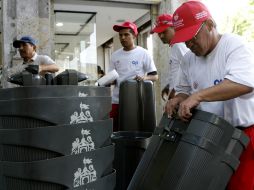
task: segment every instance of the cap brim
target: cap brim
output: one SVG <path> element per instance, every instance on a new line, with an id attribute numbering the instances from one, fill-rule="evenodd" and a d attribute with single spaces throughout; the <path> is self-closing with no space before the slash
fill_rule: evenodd
<path id="1" fill-rule="evenodd" d="M 13 47 L 18 48 L 20 47 L 20 43 L 23 42 L 19 40 L 15 40 L 13 43 Z"/>
<path id="2" fill-rule="evenodd" d="M 128 26 L 114 25 L 113 28 L 114 31 L 118 32 L 123 29 L 131 29 L 134 33 L 135 37 L 136 36 L 138 35 L 138 31 L 134 31 L 136 30 L 134 29 L 133 28 Z"/>
<path id="3" fill-rule="evenodd" d="M 23 40 L 15 40 L 13 43 L 13 47 L 18 48 L 20 48 L 20 44 L 23 43 L 29 43 L 35 46 L 37 45 L 33 43 L 32 42 Z"/>
<path id="4" fill-rule="evenodd" d="M 172 45 L 176 43 L 185 42 L 193 38 L 202 24 L 202 22 L 195 25 L 181 29 L 177 31 L 176 29 L 175 34 L 173 38 L 170 43 L 170 45 Z"/>
<path id="5" fill-rule="evenodd" d="M 160 25 L 162 26 L 158 26 L 152 29 L 150 33 L 152 34 L 155 33 L 160 33 L 164 31 L 169 27 L 171 27 L 171 25 Z"/>
<path id="6" fill-rule="evenodd" d="M 114 25 L 113 28 L 114 31 L 118 32 L 122 29 L 128 28 L 130 27 L 125 27 L 117 25 Z"/>

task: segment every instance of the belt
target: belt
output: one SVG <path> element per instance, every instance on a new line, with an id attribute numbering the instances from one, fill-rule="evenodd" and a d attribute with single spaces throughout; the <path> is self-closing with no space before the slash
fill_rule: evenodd
<path id="1" fill-rule="evenodd" d="M 240 126 L 236 126 L 237 129 L 244 130 L 249 128 L 254 127 L 254 123 L 253 125 L 246 127 Z"/>

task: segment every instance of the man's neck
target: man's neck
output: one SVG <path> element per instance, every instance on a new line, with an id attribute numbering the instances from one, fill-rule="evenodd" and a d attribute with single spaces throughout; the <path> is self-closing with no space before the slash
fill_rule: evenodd
<path id="1" fill-rule="evenodd" d="M 134 45 L 130 47 L 124 47 L 123 50 L 126 51 L 130 51 L 136 48 L 136 46 Z"/>
<path id="2" fill-rule="evenodd" d="M 24 62 L 30 62 L 31 60 L 31 58 L 24 58 L 24 60 L 23 58 Z"/>
<path id="3" fill-rule="evenodd" d="M 215 48 L 219 42 L 222 36 L 221 34 L 216 31 L 213 33 L 213 35 L 210 47 L 205 56 L 206 56 L 212 52 Z"/>
<path id="4" fill-rule="evenodd" d="M 24 62 L 28 62 L 26 63 L 33 61 L 32 59 L 35 55 L 36 52 L 34 52 L 31 57 L 27 58 L 29 57 L 25 58 L 23 58 Z"/>

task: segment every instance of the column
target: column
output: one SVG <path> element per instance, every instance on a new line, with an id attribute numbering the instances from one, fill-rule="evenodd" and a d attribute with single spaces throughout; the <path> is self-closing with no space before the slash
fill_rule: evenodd
<path id="1" fill-rule="evenodd" d="M 2 84 L 4 88 L 12 87 L 12 85 L 6 81 L 8 74 L 8 69 L 18 64 L 22 64 L 22 60 L 19 55 L 19 54 L 12 45 L 13 40 L 18 39 L 24 35 L 29 35 L 36 39 L 38 43 L 37 53 L 51 56 L 51 42 L 52 36 L 50 21 L 51 4 L 51 0 L 2 0 L 2 9 L 3 29 L 2 33 L 3 51 L 3 71 Z"/>
<path id="2" fill-rule="evenodd" d="M 162 116 L 163 112 L 163 108 L 166 102 L 163 101 L 161 97 L 161 91 L 168 82 L 168 79 L 170 74 L 169 67 L 169 63 L 170 47 L 162 43 L 159 38 L 155 33 L 153 39 L 153 43 L 154 51 L 153 49 L 154 60 L 158 71 L 159 79 L 155 84 L 156 97 L 156 118 L 159 120 Z M 151 8 L 151 15 L 152 23 L 154 23 L 157 16 L 164 13 L 169 14 L 173 14 L 174 10 L 184 2 L 188 0 L 164 0 L 159 4 L 161 5 L 157 6 L 153 5 Z M 159 122 L 158 120 L 157 123 Z"/>

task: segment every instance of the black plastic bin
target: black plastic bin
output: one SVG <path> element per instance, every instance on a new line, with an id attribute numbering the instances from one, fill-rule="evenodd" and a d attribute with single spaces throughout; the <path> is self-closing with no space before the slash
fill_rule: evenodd
<path id="1" fill-rule="evenodd" d="M 120 84 L 119 97 L 119 131 L 138 131 L 153 132 L 156 126 L 155 101 L 154 94 L 153 85 L 152 81 L 144 81 L 138 82 L 135 80 L 128 80 L 124 81 Z"/>
<path id="2" fill-rule="evenodd" d="M 165 114 L 159 127 L 157 127 L 143 156 L 128 187 L 128 190 L 203 190 L 225 190 L 228 182 L 231 176 L 236 170 L 240 162 L 239 158 L 249 141 L 248 137 L 240 130 L 235 128 L 226 121 L 215 114 L 199 110 L 193 110 L 191 122 L 183 122 L 175 118 L 168 119 Z"/>
<path id="3" fill-rule="evenodd" d="M 64 156 L 56 158 L 38 161 L 30 162 L 10 162 L 4 161 L 0 162 L 1 171 L 0 172 L 2 175 L 0 179 L 0 190 L 48 190 L 71 189 L 80 188 L 91 182 L 95 182 L 112 173 L 113 172 L 112 165 L 113 160 L 114 156 L 114 145 L 110 145 L 93 151 L 75 155 Z M 107 186 L 104 188 L 108 190 Z"/>
<path id="4" fill-rule="evenodd" d="M 116 169 L 116 190 L 126 190 L 131 179 L 136 169 L 136 168 L 140 161 L 150 141 L 150 136 L 151 138 L 152 133 L 148 132 L 126 131 L 120 131 L 118 132 L 114 132 L 111 138 L 113 140 L 111 141 L 115 143 L 115 158 L 113 164 L 114 169 Z"/>
<path id="5" fill-rule="evenodd" d="M 112 119 L 97 121 L 93 122 L 67 125 L 62 125 L 42 127 L 35 128 L 15 129 L 0 129 L 0 161 L 24 162 L 35 161 L 54 158 L 57 157 L 83 153 L 84 152 L 88 152 L 111 144 L 111 140 L 110 137 L 112 133 Z"/>
<path id="6" fill-rule="evenodd" d="M 40 127 L 53 125 L 66 124 L 71 124 L 91 122 L 99 120 L 108 119 L 111 108 L 111 96 L 104 97 L 98 96 L 100 97 L 62 97 L 28 98 L 24 99 L 2 100 L 0 102 L 0 128 L 7 129 L 30 128 Z"/>
<path id="7" fill-rule="evenodd" d="M 85 86 L 65 85 L 57 85 L 53 86 L 49 85 L 41 85 L 39 86 L 29 86 L 12 88 L 0 89 L 0 100 L 22 99 L 26 98 L 30 98 L 61 97 L 69 97 L 74 96 L 78 97 L 99 96 L 110 96 L 110 88 L 106 87 Z"/>
<path id="8" fill-rule="evenodd" d="M 62 86 L 61 87 L 47 86 L 34 86 L 32 87 L 22 87 L 10 89 L 4 89 L 0 90 L 0 133 L 0 190 L 82 190 L 86 189 L 103 190 L 113 190 L 115 186 L 116 171 L 113 170 L 114 146 L 111 142 L 112 126 L 112 120 L 108 118 L 111 108 L 110 88 L 96 87 Z"/>

